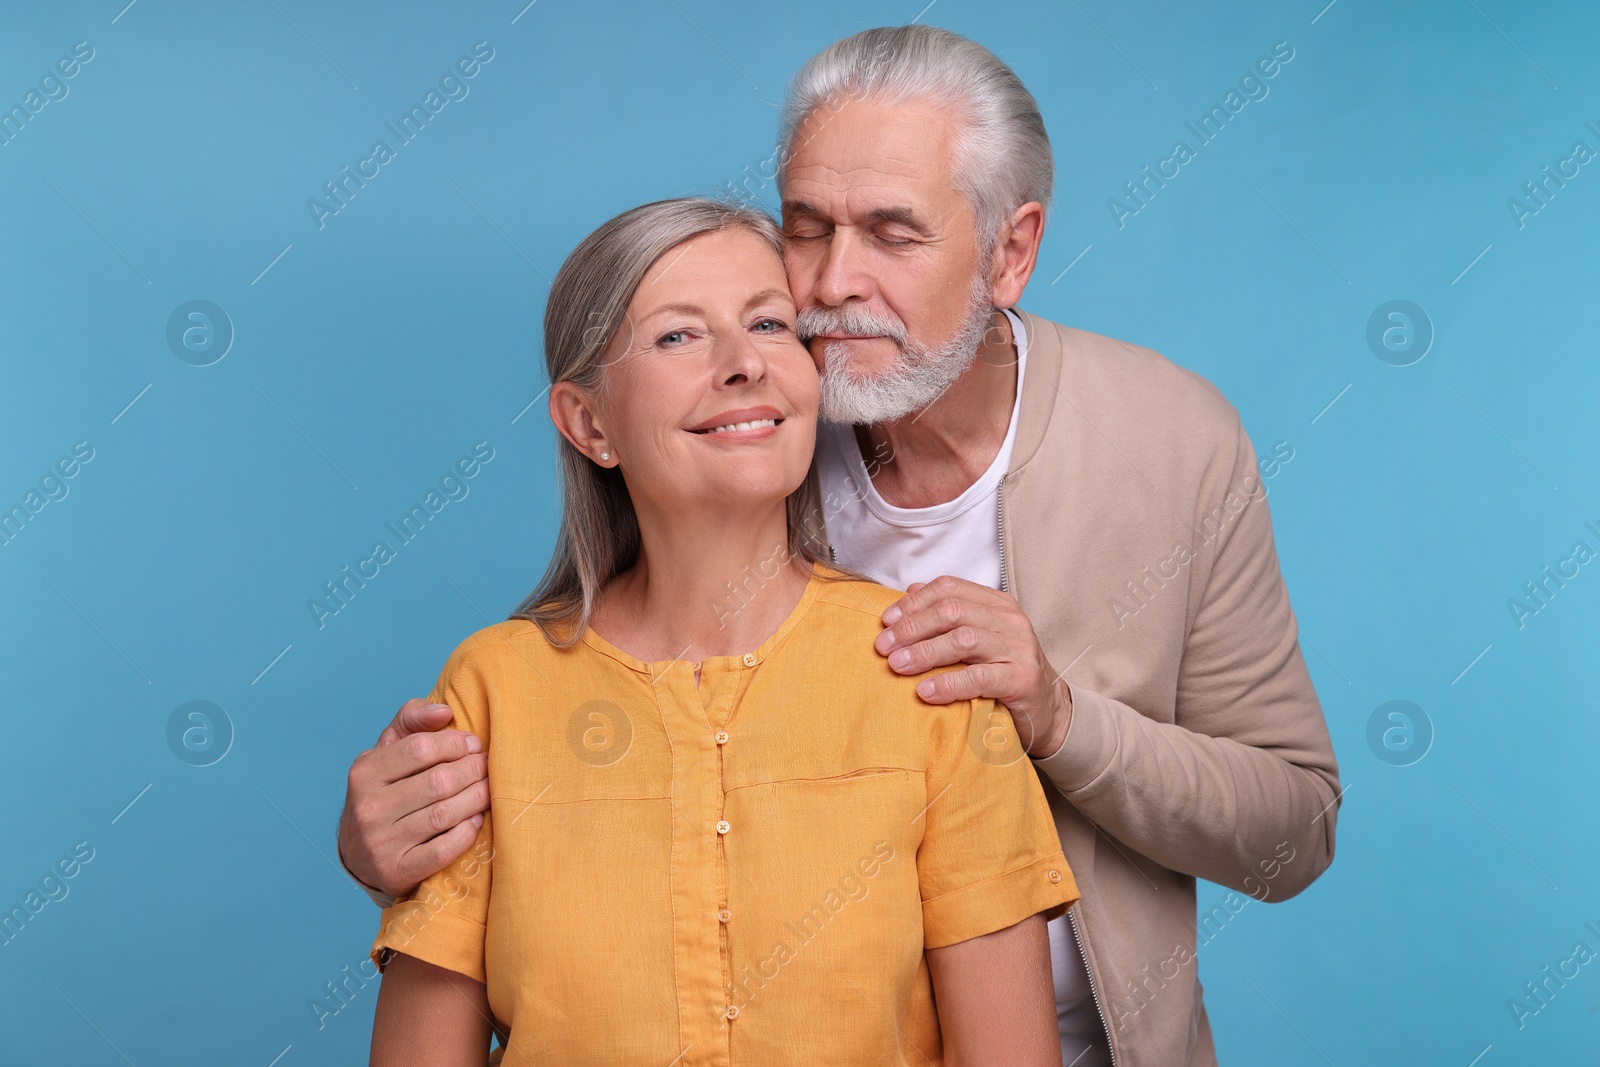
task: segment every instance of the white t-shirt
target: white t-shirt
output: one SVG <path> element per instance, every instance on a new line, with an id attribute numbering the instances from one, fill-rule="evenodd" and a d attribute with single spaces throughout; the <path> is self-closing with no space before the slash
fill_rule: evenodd
<path id="1" fill-rule="evenodd" d="M 953 500 L 924 508 L 905 509 L 889 504 L 875 491 L 853 427 L 824 423 L 819 426 L 817 462 L 827 528 L 837 561 L 890 587 L 901 589 L 946 573 L 994 588 L 1002 588 L 998 487 L 1010 464 L 1016 435 L 1028 346 L 1026 329 L 1019 317 L 1007 309 L 1017 353 L 1017 389 L 1009 427 L 996 457 L 979 479 Z M 1106 1067 L 1111 1058 L 1093 999 L 1086 968 L 1068 919 L 1064 916 L 1049 923 L 1050 947 L 1063 1061 L 1065 1067 Z"/>

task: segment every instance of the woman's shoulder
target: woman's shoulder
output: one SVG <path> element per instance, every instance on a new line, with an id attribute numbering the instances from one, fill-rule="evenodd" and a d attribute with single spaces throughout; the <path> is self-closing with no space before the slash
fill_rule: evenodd
<path id="1" fill-rule="evenodd" d="M 875 582 L 847 576 L 820 584 L 807 626 L 789 661 L 796 673 L 788 679 L 791 692 L 830 692 L 847 696 L 835 706 L 836 716 L 856 716 L 871 727 L 863 731 L 886 744 L 896 738 L 933 759 L 929 745 L 943 752 L 964 742 L 975 712 L 986 716 L 994 702 L 961 700 L 940 704 L 924 701 L 916 692 L 917 685 L 929 676 L 962 669 L 958 666 L 945 666 L 915 674 L 902 674 L 891 667 L 887 657 L 874 646 L 884 627 L 882 614 L 906 593 Z"/>
<path id="2" fill-rule="evenodd" d="M 509 645 L 521 647 L 550 647 L 549 643 L 536 624 L 529 620 L 521 618 L 512 618 L 482 628 L 471 633 L 460 641 L 451 654 L 451 658 L 483 655 Z"/>
<path id="3" fill-rule="evenodd" d="M 457 728 L 470 729 L 486 739 L 496 707 L 526 708 L 541 706 L 541 699 L 555 690 L 554 679 L 572 676 L 572 669 L 584 656 L 582 641 L 573 649 L 561 649 L 551 643 L 535 623 L 526 619 L 514 618 L 476 630 L 461 640 L 447 656 L 429 699 L 453 707 L 458 717 Z"/>
<path id="4" fill-rule="evenodd" d="M 467 670 L 504 672 L 503 664 L 518 664 L 537 668 L 572 651 L 556 648 L 533 621 L 521 618 L 512 618 L 474 631 L 459 642 L 447 657 L 442 673 L 446 677 Z"/>
<path id="5" fill-rule="evenodd" d="M 916 680 L 906 678 L 889 669 L 886 658 L 875 649 L 874 643 L 884 628 L 883 613 L 905 593 L 869 580 L 845 576 L 836 579 L 819 582 L 815 600 L 806 618 L 805 644 L 818 654 L 817 663 L 837 678 L 850 671 L 853 676 L 864 670 L 866 677 L 891 686 L 900 686 L 910 693 Z"/>
<path id="6" fill-rule="evenodd" d="M 881 628 L 881 617 L 888 607 L 904 595 L 904 591 L 895 589 L 865 578 L 859 578 L 823 564 L 818 566 L 818 572 L 825 580 L 820 582 L 816 603 L 826 609 L 828 614 L 842 622 L 847 621 L 856 625 Z"/>
<path id="7" fill-rule="evenodd" d="M 826 661 L 834 672 L 848 670 L 853 663 L 861 669 L 854 680 L 879 685 L 884 696 L 897 696 L 929 713 L 941 708 L 958 717 L 966 713 L 969 701 L 957 701 L 949 705 L 929 705 L 915 694 L 916 685 L 927 676 L 963 669 L 958 665 L 938 667 L 920 674 L 902 675 L 889 667 L 886 655 L 877 651 L 874 643 L 884 628 L 883 616 L 889 607 L 906 595 L 904 591 L 827 568 L 823 574 L 838 576 L 836 580 L 821 582 L 810 628 L 813 637 L 823 642 L 829 650 Z"/>

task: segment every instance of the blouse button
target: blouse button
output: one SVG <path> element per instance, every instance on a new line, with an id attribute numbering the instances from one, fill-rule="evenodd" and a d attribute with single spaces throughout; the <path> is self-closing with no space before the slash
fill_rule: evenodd
<path id="1" fill-rule="evenodd" d="M 718 730 L 714 736 L 715 742 L 719 745 L 726 744 L 728 741 L 730 736 L 728 732 L 723 730 Z"/>
<path id="2" fill-rule="evenodd" d="M 720 922 L 727 923 L 731 921 L 732 914 L 730 909 L 724 908 L 718 911 L 717 916 Z"/>
<path id="3" fill-rule="evenodd" d="M 756 657 L 754 653 L 746 653 L 742 658 L 744 665 L 748 667 L 753 667 L 756 663 Z"/>
<path id="4" fill-rule="evenodd" d="M 727 1009 L 725 1014 L 727 1019 L 732 1020 L 736 1019 L 740 1010 L 737 1005 L 730 1005 Z"/>
<path id="5" fill-rule="evenodd" d="M 731 828 L 731 824 L 726 820 L 719 820 L 716 825 L 717 832 L 724 835 L 730 832 Z"/>
<path id="6" fill-rule="evenodd" d="M 1048 870 L 1048 878 L 1053 883 L 1058 883 L 1062 880 L 1062 876 L 1059 870 L 1053 869 Z"/>

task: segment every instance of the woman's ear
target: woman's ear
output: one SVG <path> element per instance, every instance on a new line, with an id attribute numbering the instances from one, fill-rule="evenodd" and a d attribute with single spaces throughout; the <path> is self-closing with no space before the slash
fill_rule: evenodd
<path id="1" fill-rule="evenodd" d="M 616 452 L 599 424 L 599 416 L 593 394 L 569 380 L 555 383 L 550 390 L 549 408 L 551 419 L 559 433 L 583 454 L 600 466 L 607 468 L 617 466 L 619 462 Z"/>

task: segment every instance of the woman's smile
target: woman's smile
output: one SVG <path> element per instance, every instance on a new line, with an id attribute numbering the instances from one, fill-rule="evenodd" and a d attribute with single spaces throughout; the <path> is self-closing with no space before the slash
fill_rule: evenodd
<path id="1" fill-rule="evenodd" d="M 690 428 L 688 432 L 712 440 L 737 443 L 764 441 L 774 436 L 778 428 L 785 420 L 781 412 L 773 407 L 764 406 L 729 410 L 718 413 Z"/>

